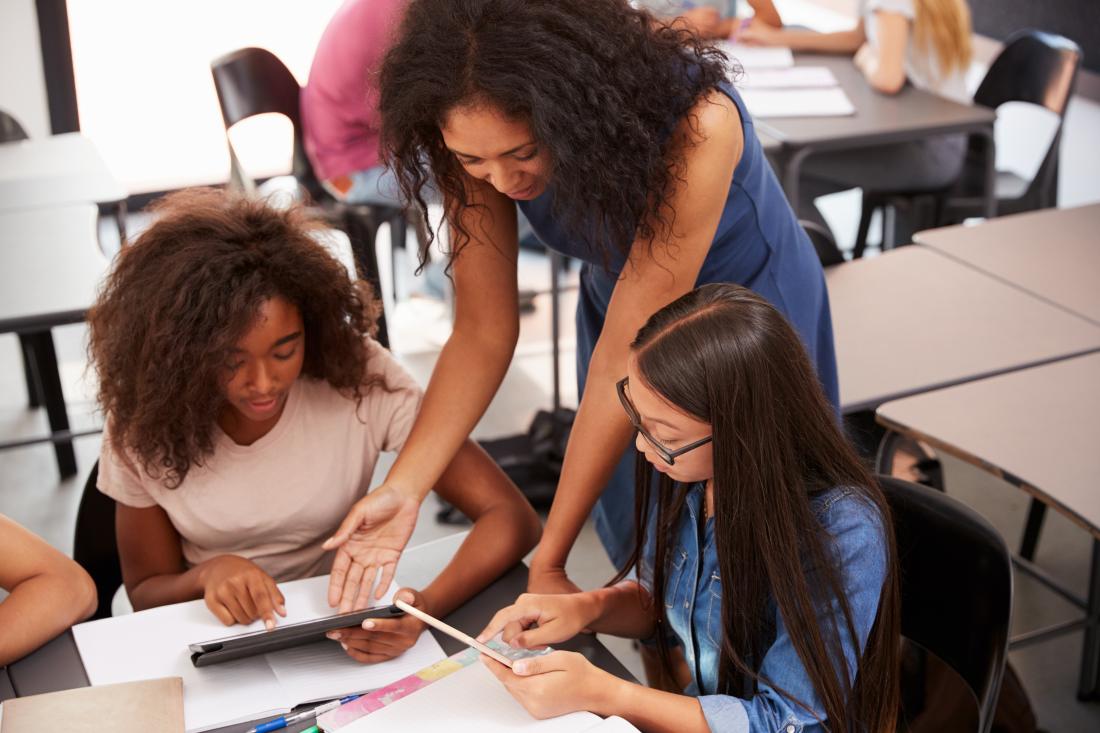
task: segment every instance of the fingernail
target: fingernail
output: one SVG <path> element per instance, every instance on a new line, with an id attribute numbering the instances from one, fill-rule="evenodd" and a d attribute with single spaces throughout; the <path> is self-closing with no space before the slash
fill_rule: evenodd
<path id="1" fill-rule="evenodd" d="M 269 619 L 265 619 L 265 626 L 267 630 L 272 630 L 275 626 L 275 624 L 273 620 Z"/>
<path id="2" fill-rule="evenodd" d="M 330 640 L 339 640 L 340 636 L 337 632 L 327 632 L 326 635 Z"/>
<path id="3" fill-rule="evenodd" d="M 527 673 L 528 669 L 528 666 L 525 660 L 519 660 L 513 664 L 512 668 L 514 673 L 522 675 Z"/>
<path id="4" fill-rule="evenodd" d="M 375 628 L 376 623 L 373 621 L 368 620 L 363 622 L 363 628 L 368 630 L 371 629 Z"/>
<path id="5" fill-rule="evenodd" d="M 341 643 L 340 642 L 341 646 L 346 652 L 348 650 L 348 646 L 346 643 L 342 642 Z"/>

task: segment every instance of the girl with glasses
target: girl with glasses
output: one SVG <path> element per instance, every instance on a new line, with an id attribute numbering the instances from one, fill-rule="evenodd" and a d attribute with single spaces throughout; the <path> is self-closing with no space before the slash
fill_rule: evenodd
<path id="1" fill-rule="evenodd" d="M 505 642 L 528 649 L 561 642 L 584 630 L 654 641 L 664 673 L 675 682 L 674 693 L 627 683 L 596 668 L 578 654 L 559 651 L 519 662 L 512 670 L 483 659 L 520 702 L 538 718 L 579 710 L 622 716 L 644 731 L 893 731 L 897 700 L 899 606 L 890 513 L 881 493 L 844 438 L 796 333 L 776 309 L 747 289 L 729 283 L 700 287 L 654 314 L 636 336 L 618 394 L 637 433 L 636 542 L 628 567 L 602 589 L 571 594 L 525 595 L 495 616 L 480 638 L 502 632 Z"/>

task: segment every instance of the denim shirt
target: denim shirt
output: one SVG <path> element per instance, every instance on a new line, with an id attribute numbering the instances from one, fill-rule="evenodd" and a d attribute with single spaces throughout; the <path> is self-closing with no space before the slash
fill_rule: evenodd
<path id="1" fill-rule="evenodd" d="M 817 717 L 763 682 L 750 700 L 717 693 L 720 652 L 722 591 L 713 531 L 713 518 L 705 519 L 701 533 L 699 519 L 706 496 L 703 483 L 689 489 L 684 515 L 679 525 L 667 575 L 665 613 L 691 671 L 692 682 L 684 692 L 698 698 L 711 731 L 726 733 L 819 733 L 824 730 Z M 835 488 L 811 499 L 817 517 L 833 539 L 833 549 L 840 563 L 842 583 L 847 596 L 860 646 L 858 651 L 846 633 L 841 634 L 847 668 L 852 676 L 877 615 L 878 603 L 887 568 L 884 528 L 876 508 L 849 489 Z M 769 606 L 774 616 L 775 635 L 757 672 L 825 717 L 823 706 L 798 656 L 773 599 Z M 652 567 L 655 541 L 651 531 L 642 572 L 643 582 L 650 585 L 646 566 Z M 834 602 L 826 612 L 837 614 L 837 629 L 845 628 L 839 605 Z"/>

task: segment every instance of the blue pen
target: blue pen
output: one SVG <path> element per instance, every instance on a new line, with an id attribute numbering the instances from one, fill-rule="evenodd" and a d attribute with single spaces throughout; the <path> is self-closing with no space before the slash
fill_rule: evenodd
<path id="1" fill-rule="evenodd" d="M 343 698 L 326 703 L 313 709 L 289 715 L 281 716 L 272 720 L 249 729 L 248 733 L 268 733 L 279 730 L 306 719 L 319 716 L 357 698 L 361 695 L 351 695 Z"/>

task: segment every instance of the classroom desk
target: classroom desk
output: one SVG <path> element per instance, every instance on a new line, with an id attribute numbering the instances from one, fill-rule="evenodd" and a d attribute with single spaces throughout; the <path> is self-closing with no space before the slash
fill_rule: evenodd
<path id="1" fill-rule="evenodd" d="M 907 247 L 872 258 L 843 263 L 826 269 L 838 364 L 842 413 L 846 414 L 873 408 L 893 399 L 1100 350 L 1100 326 L 1057 307 L 928 248 Z"/>
<path id="2" fill-rule="evenodd" d="M 755 126 L 774 142 L 766 148 L 776 162 L 781 181 L 790 201 L 796 203 L 802 164 L 809 155 L 818 152 L 868 147 L 874 145 L 918 140 L 941 135 L 964 133 L 983 136 L 987 142 L 985 201 L 987 216 L 995 215 L 995 143 L 993 138 L 994 110 L 978 105 L 964 105 L 908 85 L 896 95 L 890 96 L 873 91 L 849 56 L 800 53 L 794 55 L 797 66 L 824 66 L 830 69 L 856 109 L 855 115 L 838 117 L 758 118 Z"/>
<path id="3" fill-rule="evenodd" d="M 1100 203 L 1068 209 L 1051 209 L 996 218 L 974 226 L 954 226 L 919 232 L 914 237 L 915 241 L 1025 290 L 1054 304 L 1100 325 Z"/>
<path id="4" fill-rule="evenodd" d="M 28 372 L 36 375 L 52 432 L 49 437 L 0 442 L 0 450 L 48 441 L 53 442 L 61 475 L 65 477 L 76 474 L 76 463 L 71 440 L 80 434 L 70 431 L 51 332 L 52 327 L 82 321 L 109 266 L 109 262 L 99 249 L 97 230 L 98 209 L 94 204 L 87 203 L 0 212 L 0 333 L 18 332 L 31 362 Z"/>
<path id="5" fill-rule="evenodd" d="M 21 696 L 86 686 L 88 682 L 72 633 L 68 631 L 37 651 L 8 667 L 16 694 Z M 497 610 L 511 604 L 518 596 L 526 591 L 527 567 L 519 564 L 468 602 L 445 618 L 448 623 L 472 635 L 479 633 Z M 465 533 L 461 533 L 405 551 L 399 569 L 399 581 L 407 585 L 423 587 L 440 570 L 453 554 Z M 580 652 L 599 667 L 623 679 L 634 680 L 630 672 L 592 635 L 583 635 L 555 647 Z M 435 630 L 430 630 L 448 656 L 465 648 L 461 643 Z M 219 733 L 241 733 L 262 720 L 215 729 Z M 291 733 L 307 728 L 311 723 L 305 722 L 299 726 L 286 729 Z"/>
<path id="6" fill-rule="evenodd" d="M 23 140 L 0 144 L 0 210 L 35 208 L 77 203 L 118 204 L 125 201 L 127 193 L 111 173 L 92 141 L 79 133 L 67 133 L 48 137 Z"/>
<path id="7" fill-rule="evenodd" d="M 1014 646 L 1041 641 L 1068 631 L 1086 628 L 1078 693 L 1081 699 L 1100 699 L 1100 451 L 1096 450 L 1100 432 L 1100 354 L 1090 354 L 883 404 L 877 411 L 877 420 L 891 432 L 883 445 L 879 471 L 889 469 L 892 436 L 902 435 L 923 441 L 983 469 L 1020 488 L 1039 501 L 1062 514 L 1094 536 L 1088 596 L 1083 599 L 1054 582 L 1028 562 L 1018 559 L 1017 565 L 1086 611 L 1086 618 L 1027 633 L 1013 640 Z"/>

